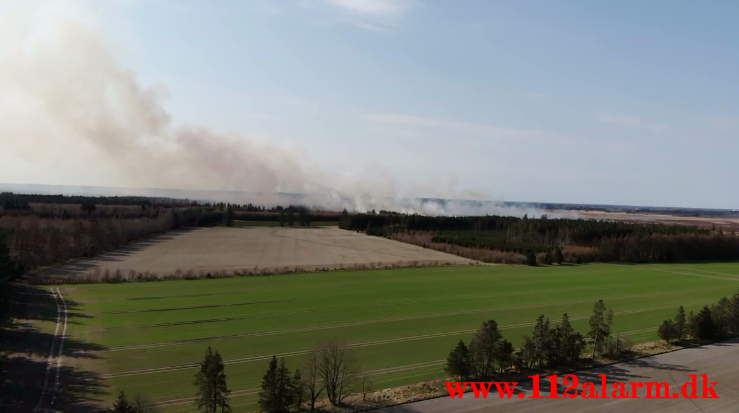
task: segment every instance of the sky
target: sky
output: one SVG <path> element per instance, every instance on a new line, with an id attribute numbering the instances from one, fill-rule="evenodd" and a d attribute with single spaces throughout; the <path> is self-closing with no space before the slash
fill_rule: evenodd
<path id="1" fill-rule="evenodd" d="M 0 182 L 80 185 L 202 187 L 211 184 L 219 189 L 314 191 L 330 187 L 336 190 L 495 200 L 739 208 L 739 103 L 739 3 L 732 1 L 558 1 L 304 0 L 200 1 L 114 0 L 102 2 L 40 1 L 29 8 L 25 2 L 3 2 L 3 10 L 24 9 L 4 20 L 35 21 L 33 30 L 24 24 L 12 41 L 25 46 L 17 54 L 0 52 L 1 62 L 21 63 L 14 72 L 0 74 L 15 92 L 0 101 L 0 140 L 9 144 L 0 153 Z M 72 69 L 81 88 L 92 87 L 83 79 L 124 78 L 139 110 L 118 104 L 118 95 L 105 92 L 109 86 L 79 95 L 74 87 L 49 86 L 63 110 L 43 104 L 19 110 L 20 104 L 49 100 L 47 90 L 38 91 L 36 76 L 67 84 Z M 113 144 L 73 143 L 79 127 L 69 128 L 67 137 L 57 125 L 61 116 L 79 118 L 106 107 L 118 140 Z M 95 40 L 48 42 L 38 54 L 31 38 L 43 37 L 50 22 L 75 21 Z M 145 153 L 174 147 L 177 157 L 136 161 Z M 203 166 L 190 176 L 179 158 Z M 162 147 L 140 141 L 157 135 Z M 252 178 L 272 185 L 241 185 Z M 121 132 L 121 128 L 142 122 L 148 125 Z M 73 112 L 77 99 L 89 109 Z M 117 152 L 126 162 L 107 162 Z M 235 153 L 248 152 L 225 159 L 219 152 Z M 89 42 L 97 55 L 81 48 Z M 157 168 L 137 169 L 148 161 Z M 30 63 L 31 54 L 45 56 Z M 197 136 L 183 137 L 182 128 Z"/>

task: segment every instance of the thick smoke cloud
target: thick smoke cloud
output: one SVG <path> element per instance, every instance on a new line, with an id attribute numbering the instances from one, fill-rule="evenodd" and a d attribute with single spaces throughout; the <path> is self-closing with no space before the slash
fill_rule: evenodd
<path id="1" fill-rule="evenodd" d="M 536 215 L 536 211 L 523 211 L 494 204 L 430 203 L 413 199 L 411 194 L 395 194 L 389 178 L 377 180 L 347 180 L 334 171 L 327 173 L 294 153 L 253 136 L 218 133 L 206 127 L 178 125 L 163 106 L 164 94 L 160 89 L 143 86 L 132 71 L 126 69 L 117 61 L 110 46 L 95 25 L 77 18 L 38 9 L 23 9 L 1 14 L 0 28 L 0 137 L 2 141 L 0 182 L 110 185 L 143 188 L 175 188 L 189 190 L 192 197 L 238 202 L 281 203 L 292 199 L 306 204 L 325 208 L 357 210 L 384 209 L 431 214 L 466 214 L 495 213 Z M 296 199 L 276 193 L 304 194 Z M 213 192 L 197 192 L 206 188 Z"/>

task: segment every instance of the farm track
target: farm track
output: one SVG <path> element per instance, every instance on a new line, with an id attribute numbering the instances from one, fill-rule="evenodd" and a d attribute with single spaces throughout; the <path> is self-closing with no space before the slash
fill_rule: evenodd
<path id="1" fill-rule="evenodd" d="M 68 309 L 62 293 L 59 288 L 51 289 L 51 294 L 55 300 L 57 311 L 57 318 L 50 348 L 40 397 L 36 406 L 34 412 L 54 411 L 54 407 L 56 403 L 58 395 L 61 389 L 61 370 L 63 358 L 64 344 L 68 322 Z M 52 373 L 54 378 L 53 388 L 49 390 L 49 383 Z"/>
<path id="2" fill-rule="evenodd" d="M 135 313 L 160 312 L 186 310 L 194 310 L 218 308 L 229 307 L 236 307 L 250 305 L 280 303 L 289 301 L 287 300 L 270 300 L 268 301 L 253 301 L 237 303 L 204 305 L 183 307 L 171 307 L 135 310 L 118 311 L 108 312 L 103 312 L 103 314 L 126 314 Z"/>
<path id="3" fill-rule="evenodd" d="M 692 272 L 679 271 L 668 269 L 654 269 L 655 271 L 672 274 L 690 276 L 703 278 L 710 279 L 715 279 L 731 281 L 739 281 L 739 277 L 735 276 L 731 276 L 730 274 L 723 274 L 727 277 L 722 277 L 714 275 L 701 274 L 700 272 L 691 270 Z"/>
<path id="4" fill-rule="evenodd" d="M 131 350 L 171 346 L 205 341 L 249 337 L 267 336 L 285 334 L 309 332 L 351 327 L 389 322 L 406 321 L 470 314 L 486 312 L 491 311 L 491 309 L 482 309 L 478 310 L 427 314 L 410 317 L 394 317 L 354 322 L 341 323 L 322 326 L 299 328 L 249 333 L 242 333 L 229 335 L 205 337 L 199 338 L 156 343 L 124 346 L 114 346 L 102 351 L 107 352 Z"/>
<path id="5" fill-rule="evenodd" d="M 374 346 L 424 340 L 457 335 L 474 333 L 477 329 L 467 329 L 463 330 L 442 332 L 404 337 L 400 337 L 348 344 L 348 348 L 362 348 Z M 200 363 L 187 363 L 185 364 L 155 368 L 124 371 L 116 373 L 112 373 L 102 376 L 107 379 L 112 378 L 130 376 L 162 373 L 183 370 L 193 369 L 198 367 Z M 270 359 L 272 356 L 283 357 L 287 357 L 304 355 L 310 353 L 312 349 L 304 349 L 294 351 L 275 354 L 251 356 L 225 360 L 224 364 L 228 365 L 252 362 Z M 533 326 L 535 322 L 525 322 L 523 323 L 504 325 L 499 328 L 505 330 Z M 625 311 L 615 313 L 618 315 L 631 314 L 668 308 L 672 307 L 658 307 L 646 309 Z M 572 317 L 571 321 L 586 319 L 588 316 Z M 633 330 L 631 333 L 645 331 L 650 329 L 645 329 L 641 330 Z"/>

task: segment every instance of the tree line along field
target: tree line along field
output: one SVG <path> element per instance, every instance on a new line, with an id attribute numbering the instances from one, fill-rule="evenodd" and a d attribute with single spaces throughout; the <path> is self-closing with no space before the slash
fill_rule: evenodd
<path id="1" fill-rule="evenodd" d="M 638 223 L 610 221 L 542 217 L 471 216 L 455 217 L 410 215 L 382 211 L 378 213 L 343 215 L 340 224 L 341 228 L 382 236 L 487 262 L 526 264 L 561 262 L 575 263 L 594 262 L 624 262 L 635 263 L 700 261 L 707 260 L 739 260 L 739 237 L 733 226 L 723 224 L 706 227 L 687 225 L 669 225 L 647 221 Z"/>
<path id="2" fill-rule="evenodd" d="M 635 343 L 656 340 L 659 322 L 673 316 L 679 304 L 692 311 L 739 290 L 739 263 L 703 263 L 699 264 L 643 264 L 637 265 L 595 264 L 539 267 L 507 266 L 443 267 L 363 271 L 346 271 L 275 276 L 112 284 L 79 284 L 60 287 L 70 304 L 69 341 L 102 346 L 83 357 L 64 358 L 69 367 L 99 374 L 108 392 L 91 396 L 107 407 L 120 389 L 131 395 L 142 394 L 166 412 L 195 412 L 193 376 L 207 346 L 211 345 L 224 356 L 234 412 L 256 409 L 260 380 L 272 355 L 284 357 L 289 368 L 300 367 L 302 357 L 317 344 L 336 338 L 350 346 L 361 370 L 370 376 L 373 388 L 383 388 L 443 377 L 446 354 L 460 339 L 468 340 L 483 320 L 496 319 L 504 336 L 518 346 L 523 336 L 530 334 L 535 318 L 541 313 L 556 321 L 567 311 L 575 328 L 584 333 L 595 301 L 602 298 L 615 312 L 614 330 Z"/>

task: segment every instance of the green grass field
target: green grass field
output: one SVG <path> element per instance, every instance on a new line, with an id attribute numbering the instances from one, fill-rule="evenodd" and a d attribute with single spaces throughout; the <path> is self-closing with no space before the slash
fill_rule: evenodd
<path id="1" fill-rule="evenodd" d="M 513 266 L 443 267 L 372 271 L 348 271 L 260 277 L 139 283 L 73 285 L 62 287 L 68 301 L 75 303 L 69 329 L 70 338 L 106 346 L 99 359 L 78 359 L 70 361 L 104 374 L 111 394 L 101 398 L 106 404 L 119 389 L 133 395 L 142 394 L 154 401 L 171 401 L 162 406 L 166 412 L 194 412 L 193 364 L 199 361 L 209 343 L 224 355 L 235 412 L 255 407 L 259 382 L 271 355 L 283 355 L 291 369 L 298 366 L 305 351 L 323 341 L 337 338 L 351 344 L 362 369 L 372 375 L 374 386 L 379 388 L 411 383 L 443 376 L 443 360 L 459 338 L 467 340 L 484 319 L 497 319 L 504 335 L 518 345 L 537 315 L 544 314 L 555 320 L 568 311 L 576 328 L 583 332 L 595 301 L 601 297 L 616 313 L 614 327 L 634 342 L 653 341 L 660 321 L 673 315 L 680 304 L 691 310 L 739 290 L 739 263 L 627 265 L 603 264 L 538 268 Z"/>

